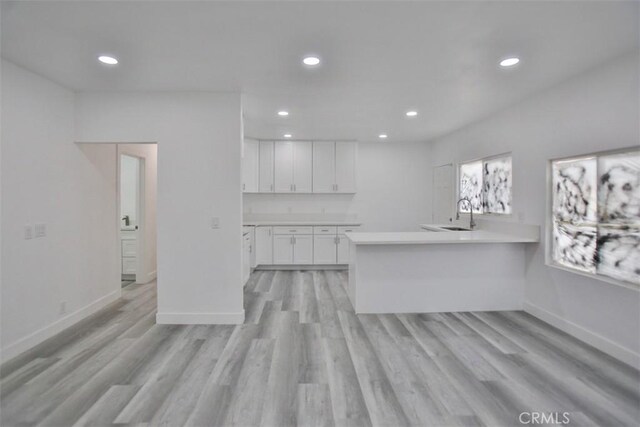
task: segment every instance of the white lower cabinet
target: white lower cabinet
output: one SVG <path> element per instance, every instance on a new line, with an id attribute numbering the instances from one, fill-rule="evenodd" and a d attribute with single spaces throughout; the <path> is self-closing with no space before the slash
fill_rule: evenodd
<path id="1" fill-rule="evenodd" d="M 306 265 L 313 264 L 313 240 L 314 236 L 310 235 L 293 235 L 293 264 L 302 264 Z"/>
<path id="2" fill-rule="evenodd" d="M 350 243 L 348 238 L 344 235 L 339 235 L 336 237 L 337 241 L 337 264 L 348 264 L 350 259 Z"/>
<path id="3" fill-rule="evenodd" d="M 337 260 L 337 251 L 336 240 L 337 238 L 335 234 L 329 234 L 327 235 L 314 235 L 314 264 L 336 264 Z"/>
<path id="4" fill-rule="evenodd" d="M 273 254 L 273 231 L 271 226 L 259 226 L 255 228 L 255 265 L 271 265 L 274 263 Z"/>
<path id="5" fill-rule="evenodd" d="M 325 265 L 348 264 L 350 245 L 345 233 L 355 231 L 357 227 L 335 226 L 257 226 L 255 230 L 255 261 L 257 265 Z"/>
<path id="6" fill-rule="evenodd" d="M 293 264 L 293 235 L 274 235 L 273 240 L 273 264 Z"/>

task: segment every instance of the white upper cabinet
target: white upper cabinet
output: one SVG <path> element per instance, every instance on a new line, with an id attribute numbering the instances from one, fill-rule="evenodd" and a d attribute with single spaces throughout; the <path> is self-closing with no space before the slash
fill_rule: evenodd
<path id="1" fill-rule="evenodd" d="M 294 154 L 293 173 L 293 182 L 294 186 L 293 191 L 300 193 L 312 193 L 312 159 L 313 155 L 312 144 L 311 142 L 294 142 L 293 149 Z"/>
<path id="2" fill-rule="evenodd" d="M 356 193 L 356 169 L 357 143 L 353 142 L 335 142 L 335 165 L 336 187 L 336 192 L 343 193 Z"/>
<path id="3" fill-rule="evenodd" d="M 312 142 L 298 142 L 280 141 L 275 143 L 274 152 L 274 184 L 275 192 L 284 193 L 294 192 L 303 193 L 312 193 Z"/>
<path id="4" fill-rule="evenodd" d="M 356 193 L 356 142 L 313 142 L 313 193 Z"/>
<path id="5" fill-rule="evenodd" d="M 274 191 L 281 193 L 293 192 L 293 142 L 285 141 L 274 142 Z"/>
<path id="6" fill-rule="evenodd" d="M 259 141 L 259 192 L 274 192 L 274 143 L 271 141 Z"/>
<path id="7" fill-rule="evenodd" d="M 259 165 L 258 161 L 259 157 L 258 146 L 258 141 L 254 140 L 245 140 L 244 142 L 242 164 L 242 192 L 258 192 L 258 187 Z"/>
<path id="8" fill-rule="evenodd" d="M 335 152 L 336 144 L 333 142 L 313 142 L 313 193 L 331 193 L 335 192 L 336 177 L 335 174 L 335 162 L 336 164 Z"/>
<path id="9" fill-rule="evenodd" d="M 278 193 L 356 193 L 356 162 L 357 142 L 351 142 L 265 141 L 256 141 L 246 140 L 244 144 L 243 167 L 243 192 Z"/>

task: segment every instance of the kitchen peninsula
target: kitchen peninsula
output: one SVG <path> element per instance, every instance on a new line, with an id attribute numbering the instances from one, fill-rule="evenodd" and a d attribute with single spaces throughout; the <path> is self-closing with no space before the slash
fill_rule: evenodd
<path id="1" fill-rule="evenodd" d="M 350 253 L 348 295 L 357 313 L 414 313 L 502 310 L 522 310 L 526 262 L 526 245 L 539 242 L 539 227 L 520 224 L 496 224 L 483 221 L 483 228 L 475 231 L 387 232 L 370 233 L 356 232 L 346 234 L 351 246 Z M 421 225 L 422 229 L 434 229 L 428 225 Z"/>

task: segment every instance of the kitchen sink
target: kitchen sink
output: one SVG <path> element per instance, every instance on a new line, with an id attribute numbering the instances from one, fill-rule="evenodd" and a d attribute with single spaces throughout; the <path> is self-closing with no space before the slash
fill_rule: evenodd
<path id="1" fill-rule="evenodd" d="M 443 226 L 442 229 L 450 231 L 471 231 L 471 229 L 459 227 L 453 226 Z"/>

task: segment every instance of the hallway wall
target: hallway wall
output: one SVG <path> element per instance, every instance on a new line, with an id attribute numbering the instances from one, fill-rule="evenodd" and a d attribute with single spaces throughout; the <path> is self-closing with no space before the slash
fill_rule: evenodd
<path id="1" fill-rule="evenodd" d="M 3 361 L 40 342 L 118 298 L 120 294 L 118 263 L 119 256 L 116 223 L 116 149 L 114 145 L 84 146 L 73 143 L 74 111 L 74 93 L 29 71 L 2 60 L 2 111 L 1 115 L 2 163 L 1 167 L 2 203 L 2 268 L 0 345 Z M 33 226 L 37 223 L 46 224 L 46 237 L 25 239 L 25 225 Z"/>

